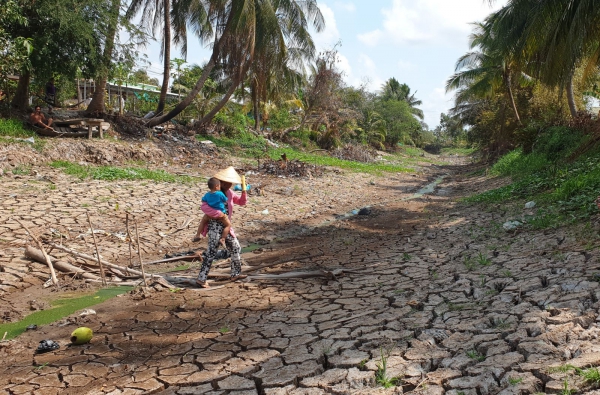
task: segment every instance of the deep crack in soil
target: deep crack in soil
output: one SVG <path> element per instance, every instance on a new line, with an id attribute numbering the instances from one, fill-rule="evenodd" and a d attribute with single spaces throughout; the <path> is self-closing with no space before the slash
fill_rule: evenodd
<path id="1" fill-rule="evenodd" d="M 26 333 L 11 341 L 0 343 L 0 384 L 2 393 L 79 394 L 369 394 L 410 392 L 424 394 L 505 394 L 560 393 L 565 387 L 590 389 L 574 372 L 549 368 L 568 364 L 582 368 L 600 365 L 598 313 L 600 288 L 593 275 L 599 268 L 597 250 L 585 251 L 578 229 L 504 232 L 502 222 L 523 213 L 519 207 L 485 209 L 457 203 L 457 199 L 490 185 L 483 177 L 465 177 L 469 166 L 430 167 L 427 177 L 396 174 L 380 177 L 330 171 L 312 180 L 290 180 L 256 175 L 266 194 L 251 196 L 249 206 L 236 211 L 233 221 L 243 243 L 263 243 L 263 249 L 244 254 L 245 260 L 253 266 L 271 262 L 284 262 L 262 273 L 344 268 L 352 272 L 334 279 L 253 280 L 207 291 L 195 289 L 127 294 L 95 306 L 97 315 L 77 316 Z M 166 252 L 190 249 L 193 227 L 163 238 L 187 217 L 197 217 L 198 191 L 197 185 L 85 182 L 74 184 L 55 170 L 43 169 L 57 184 L 56 190 L 28 190 L 34 177 L 3 180 L 0 234 L 3 244 L 1 277 L 5 300 L 32 298 L 48 276 L 45 267 L 21 257 L 26 234 L 9 218 L 14 214 L 47 235 L 51 226 L 69 237 L 63 243 L 91 253 L 91 241 L 79 236 L 89 229 L 81 216 L 89 206 L 94 208 L 94 221 L 109 234 L 99 236 L 102 257 L 125 265 L 128 261 L 128 246 L 109 235 L 124 229 L 123 213 L 114 210 L 115 202 L 139 216 L 142 234 L 142 253 L 148 261 Z M 96 335 L 89 345 L 66 347 L 71 331 L 81 324 L 91 327 Z M 441 174 L 449 174 L 433 194 L 405 200 Z M 60 341 L 61 350 L 33 356 L 38 341 L 46 338 Z M 333 220 L 349 210 L 371 205 L 371 215 Z M 379 385 L 385 379 L 399 378 L 396 387 L 385 389 Z M 195 276 L 197 264 L 177 275 Z M 173 266 L 163 265 L 152 270 L 163 271 Z"/>

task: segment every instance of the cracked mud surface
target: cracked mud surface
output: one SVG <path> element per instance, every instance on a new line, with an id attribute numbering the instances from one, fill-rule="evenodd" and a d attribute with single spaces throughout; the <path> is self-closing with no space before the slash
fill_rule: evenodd
<path id="1" fill-rule="evenodd" d="M 520 207 L 466 207 L 456 199 L 489 186 L 488 179 L 461 176 L 461 167 L 430 168 L 429 180 L 442 173 L 450 173 L 434 195 L 402 201 L 428 182 L 424 176 L 398 175 L 380 177 L 331 172 L 310 181 L 255 177 L 266 186 L 266 196 L 251 196 L 248 207 L 236 210 L 233 223 L 243 243 L 287 237 L 265 245 L 263 254 L 246 253 L 243 258 L 252 265 L 280 259 L 288 262 L 267 272 L 342 268 L 354 271 L 332 282 L 322 279 L 292 279 L 233 283 L 208 291 L 193 289 L 127 294 L 94 307 L 97 315 L 67 319 L 25 334 L 0 346 L 0 393 L 73 394 L 382 394 L 410 392 L 425 394 L 507 394 L 562 393 L 566 379 L 570 389 L 592 390 L 574 375 L 547 368 L 567 364 L 579 367 L 600 366 L 600 327 L 597 323 L 600 287 L 593 274 L 600 270 L 597 251 L 586 246 L 592 230 L 580 228 L 505 233 L 501 223 L 524 213 Z M 48 275 L 44 267 L 21 257 L 26 234 L 8 218 L 17 215 L 43 233 L 52 227 L 69 236 L 64 244 L 91 253 L 90 239 L 76 237 L 87 230 L 82 204 L 94 205 L 92 219 L 108 232 L 124 231 L 123 212 L 114 211 L 115 202 L 139 215 L 144 260 L 155 259 L 165 252 L 189 249 L 193 228 L 162 238 L 190 215 L 197 215 L 197 187 L 185 185 L 93 182 L 73 183 L 67 178 L 44 167 L 43 172 L 56 180 L 57 190 L 15 192 L 35 178 L 2 179 L 0 225 L 3 300 L 16 304 L 44 282 Z M 128 247 L 109 234 L 99 236 L 103 258 L 126 265 Z M 96 335 L 89 345 L 66 347 L 71 331 L 81 324 L 91 327 Z M 384 389 L 376 384 L 376 373 L 383 353 L 387 358 L 387 376 L 401 378 L 396 388 Z M 326 223 L 338 214 L 370 204 L 374 207 L 371 215 Z M 40 339 L 59 339 L 62 349 L 42 355 L 32 354 Z M 298 257 L 317 252 L 319 256 L 298 262 Z M 270 216 L 260 214 L 268 207 Z M 196 265 L 187 274 L 197 273 Z"/>

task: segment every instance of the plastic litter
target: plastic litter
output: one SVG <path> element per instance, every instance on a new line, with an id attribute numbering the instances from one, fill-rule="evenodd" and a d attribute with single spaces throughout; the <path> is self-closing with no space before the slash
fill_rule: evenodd
<path id="1" fill-rule="evenodd" d="M 242 191 L 242 188 L 240 184 L 236 184 L 238 185 L 235 185 L 233 189 L 235 190 L 233 191 Z M 251 190 L 251 185 L 249 184 L 246 185 L 246 190 L 249 191 Z"/>
<path id="2" fill-rule="evenodd" d="M 261 214 L 266 215 L 270 214 L 269 213 L 269 211 L 270 210 L 266 209 L 265 210 L 261 212 Z"/>
<path id="3" fill-rule="evenodd" d="M 78 315 L 82 316 L 95 315 L 96 313 L 96 311 L 92 309 L 85 309 Z"/>
<path id="4" fill-rule="evenodd" d="M 361 208 L 358 212 L 358 215 L 365 216 L 366 216 L 370 215 L 372 211 L 371 208 L 367 207 L 363 207 L 365 208 Z"/>
<path id="5" fill-rule="evenodd" d="M 49 352 L 60 348 L 60 346 L 56 341 L 50 340 L 42 340 L 41 342 L 40 340 L 38 347 L 36 351 L 39 354 Z"/>
<path id="6" fill-rule="evenodd" d="M 33 144 L 35 143 L 35 141 L 33 137 L 30 137 L 26 139 L 23 139 L 23 141 Z"/>
<path id="7" fill-rule="evenodd" d="M 536 203 L 534 201 L 530 201 L 525 204 L 525 208 L 528 209 L 532 209 L 532 208 L 536 207 Z"/>
<path id="8" fill-rule="evenodd" d="M 358 215 L 359 211 L 360 210 L 355 210 L 357 209 L 351 211 L 352 215 Z"/>
<path id="9" fill-rule="evenodd" d="M 39 327 L 35 324 L 31 324 L 26 327 L 26 331 L 35 330 Z"/>
<path id="10" fill-rule="evenodd" d="M 522 226 L 523 225 L 521 222 L 517 221 L 508 221 L 503 224 L 503 229 L 507 231 L 511 231 L 516 229 Z"/>

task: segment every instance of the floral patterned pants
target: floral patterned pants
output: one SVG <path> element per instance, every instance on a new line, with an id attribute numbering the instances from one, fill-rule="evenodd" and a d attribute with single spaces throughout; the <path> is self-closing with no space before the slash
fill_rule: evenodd
<path id="1" fill-rule="evenodd" d="M 203 262 L 198 277 L 198 281 L 206 281 L 207 277 L 217 253 L 219 245 L 219 240 L 221 237 L 224 227 L 220 221 L 211 219 L 208 224 L 208 231 L 207 235 L 208 239 L 208 248 L 204 254 L 203 252 Z M 241 271 L 241 260 L 240 256 L 241 248 L 237 239 L 230 234 L 226 237 L 225 244 L 231 256 L 231 275 L 232 277 L 240 275 Z"/>

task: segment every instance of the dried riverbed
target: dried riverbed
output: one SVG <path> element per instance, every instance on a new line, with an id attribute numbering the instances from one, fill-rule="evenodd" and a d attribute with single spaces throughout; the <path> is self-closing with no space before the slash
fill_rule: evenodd
<path id="1" fill-rule="evenodd" d="M 265 280 L 230 284 L 208 291 L 192 289 L 126 294 L 96 306 L 96 316 L 75 316 L 24 334 L 0 345 L 0 393 L 79 394 L 366 394 L 411 392 L 425 394 L 497 394 L 560 393 L 565 389 L 589 390 L 593 387 L 569 369 L 548 369 L 568 364 L 583 368 L 600 365 L 599 327 L 597 322 L 600 294 L 598 254 L 588 227 L 538 231 L 504 232 L 502 222 L 527 214 L 521 207 L 469 207 L 456 202 L 458 198 L 489 187 L 491 181 L 480 177 L 464 177 L 464 166 L 430 167 L 417 174 L 396 174 L 380 177 L 329 170 L 314 179 L 287 179 L 257 175 L 250 183 L 261 186 L 265 194 L 251 196 L 249 205 L 236 211 L 234 224 L 244 244 L 261 244 L 262 250 L 243 254 L 248 263 L 283 261 L 267 273 L 342 268 L 352 272 L 336 279 Z M 86 234 L 85 210 L 90 210 L 94 223 L 108 234 L 98 236 L 103 258 L 122 264 L 128 264 L 128 245 L 112 235 L 124 231 L 124 209 L 136 215 L 140 224 L 143 258 L 149 260 L 192 248 L 193 227 L 170 234 L 191 215 L 197 221 L 198 185 L 92 181 L 76 182 L 54 169 L 38 166 L 36 175 L 2 178 L 0 224 L 3 310 L 20 315 L 27 300 L 43 300 L 53 295 L 40 287 L 48 276 L 46 268 L 23 257 L 22 248 L 29 240 L 12 217 L 18 217 L 46 236 L 54 228 L 64 235 L 63 244 L 92 253 L 93 244 Z M 66 347 L 71 330 L 84 323 L 96 332 L 90 345 Z M 61 350 L 33 356 L 38 341 L 48 338 L 61 342 Z M 193 171 L 206 176 L 216 169 L 207 156 L 191 163 Z M 446 177 L 431 195 L 412 196 L 421 188 L 445 173 Z M 369 205 L 372 215 L 340 219 L 341 214 Z M 382 388 L 382 359 L 386 359 L 386 378 L 398 378 L 397 387 Z M 194 276 L 198 264 L 180 274 Z M 40 177 L 52 178 L 54 189 Z"/>

